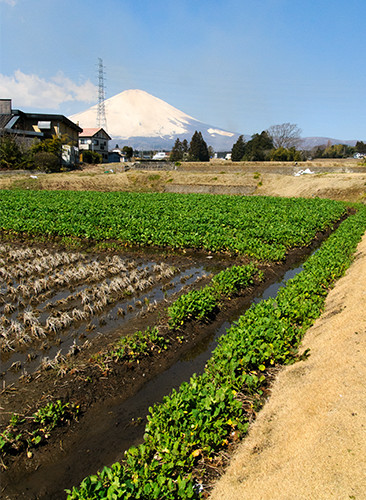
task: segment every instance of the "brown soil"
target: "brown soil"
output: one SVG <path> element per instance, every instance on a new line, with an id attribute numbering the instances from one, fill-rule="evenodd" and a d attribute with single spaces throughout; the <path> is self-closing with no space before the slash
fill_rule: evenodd
<path id="1" fill-rule="evenodd" d="M 246 499 L 261 500 L 284 499 L 288 500 L 329 499 L 366 499 L 366 365 L 365 361 L 366 341 L 366 234 L 357 250 L 354 263 L 328 296 L 324 313 L 307 333 L 302 344 L 303 349 L 310 349 L 310 358 L 285 368 L 278 376 L 268 402 L 253 425 L 248 436 L 239 447 L 226 473 L 218 482 L 211 495 L 212 500 L 223 500 Z"/>

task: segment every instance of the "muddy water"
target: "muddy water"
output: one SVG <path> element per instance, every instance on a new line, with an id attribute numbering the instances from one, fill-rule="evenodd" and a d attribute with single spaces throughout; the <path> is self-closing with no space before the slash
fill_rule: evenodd
<path id="1" fill-rule="evenodd" d="M 208 275 L 211 271 L 208 262 L 200 265 L 187 265 L 182 269 L 176 269 L 176 275 L 150 287 L 145 291 L 138 291 L 132 296 L 123 297 L 104 309 L 100 314 L 96 313 L 88 322 L 80 322 L 76 328 L 69 328 L 56 335 L 49 335 L 43 342 L 34 343 L 30 346 L 23 346 L 14 351 L 1 354 L 1 372 L 0 376 L 7 385 L 17 381 L 20 376 L 33 374 L 39 368 L 43 360 L 52 360 L 57 355 L 66 356 L 73 345 L 82 348 L 84 343 L 89 342 L 97 336 L 110 334 L 124 326 L 136 315 L 143 312 L 152 304 L 158 303 Z M 39 304 L 38 308 L 41 312 L 39 316 L 40 323 L 44 325 L 47 317 L 52 314 L 47 306 L 70 296 L 70 289 L 58 291 L 48 300 Z M 74 307 L 81 307 L 80 299 L 69 305 L 64 309 L 69 311 Z M 138 270 L 151 268 L 156 262 L 151 262 L 136 267 Z M 88 285 L 82 285 L 75 288 L 74 295 L 86 288 Z M 16 320 L 19 312 L 17 309 L 10 318 Z M 14 370 L 9 368 L 17 364 L 18 368 Z M 110 282 L 107 278 L 105 282 Z"/>
<path id="2" fill-rule="evenodd" d="M 206 363 L 217 344 L 217 340 L 245 310 L 250 304 L 244 301 L 219 325 L 215 324 L 207 327 L 207 335 L 203 341 L 196 345 L 171 367 L 148 382 L 130 399 L 123 401 L 114 400 L 92 408 L 79 424 L 77 434 L 60 443 L 60 452 L 53 456 L 37 470 L 28 476 L 24 474 L 21 481 L 5 489 L 9 499 L 20 498 L 50 500 L 64 498 L 63 490 L 79 484 L 84 477 L 122 458 L 125 450 L 142 442 L 146 418 L 149 407 L 162 400 L 173 388 L 177 388 L 193 374 L 202 372 Z M 302 265 L 298 263 L 273 282 L 268 284 L 264 292 L 254 298 L 254 302 L 275 296 L 280 286 L 302 270 Z"/>

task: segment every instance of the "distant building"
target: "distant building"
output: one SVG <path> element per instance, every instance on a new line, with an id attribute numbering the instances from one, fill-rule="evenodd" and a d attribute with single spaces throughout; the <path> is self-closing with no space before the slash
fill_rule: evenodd
<path id="1" fill-rule="evenodd" d="M 152 160 L 168 160 L 169 158 L 170 153 L 169 152 L 165 152 L 161 151 L 153 155 Z"/>
<path id="2" fill-rule="evenodd" d="M 108 162 L 108 143 L 111 138 L 106 131 L 102 128 L 85 128 L 79 136 L 79 147 L 80 151 L 89 150 L 101 154 L 104 162 Z"/>
<path id="3" fill-rule="evenodd" d="M 0 135 L 5 135 L 9 134 L 15 137 L 17 141 L 26 147 L 30 147 L 35 139 L 43 140 L 52 138 L 54 136 L 62 136 L 67 138 L 68 145 L 63 146 L 63 150 L 62 159 L 64 164 L 72 164 L 78 162 L 78 142 L 79 134 L 83 129 L 63 115 L 39 113 L 28 113 L 16 109 L 12 109 L 12 103 L 11 99 L 0 99 Z"/>
<path id="4" fill-rule="evenodd" d="M 128 160 L 125 152 L 123 152 L 120 148 L 116 148 L 111 151 L 108 152 L 108 162 L 110 163 L 127 162 Z"/>

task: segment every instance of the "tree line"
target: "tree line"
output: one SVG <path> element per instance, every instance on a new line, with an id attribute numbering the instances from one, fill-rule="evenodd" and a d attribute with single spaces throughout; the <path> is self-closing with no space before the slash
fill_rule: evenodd
<path id="1" fill-rule="evenodd" d="M 231 160 L 235 162 L 242 161 L 299 161 L 314 158 L 346 158 L 352 156 L 356 153 L 366 154 L 366 144 L 362 141 L 357 141 L 355 147 L 340 144 L 334 145 L 329 144 L 313 148 L 309 151 L 303 151 L 299 150 L 301 131 L 296 124 L 286 123 L 275 125 L 264 131 L 252 135 L 250 140 L 246 141 L 241 134 L 231 149 Z M 62 148 L 67 142 L 67 138 L 54 136 L 50 139 L 41 141 L 37 140 L 27 149 L 17 138 L 10 135 L 1 135 L 0 140 L 0 169 L 32 169 L 50 172 L 55 172 L 62 169 Z M 200 131 L 195 131 L 189 144 L 185 138 L 182 142 L 178 137 L 171 151 L 169 159 L 173 162 L 192 161 L 208 162 L 214 154 L 213 148 L 207 145 Z M 101 155 L 92 151 L 83 151 L 83 161 L 87 163 L 98 163 L 102 161 Z M 133 155 L 133 147 L 126 146 L 122 149 L 129 160 Z"/>
<path id="2" fill-rule="evenodd" d="M 169 159 L 174 162 L 185 161 L 199 161 L 204 162 L 209 161 L 210 157 L 210 152 L 212 157 L 213 152 L 212 148 L 208 147 L 203 137 L 201 132 L 195 131 L 193 135 L 189 145 L 187 140 L 185 139 L 181 142 L 179 138 L 177 138 L 173 147 L 171 151 Z"/>
<path id="3" fill-rule="evenodd" d="M 347 145 L 343 144 L 339 144 L 333 145 L 329 144 L 315 147 L 310 151 L 311 158 L 347 158 L 353 156 L 355 153 L 366 154 L 366 144 L 362 141 L 358 141 L 354 147 Z"/>
<path id="4" fill-rule="evenodd" d="M 231 153 L 231 157 L 232 161 L 300 161 L 312 158 L 347 158 L 352 156 L 356 153 L 366 154 L 366 144 L 362 141 L 358 141 L 354 147 L 342 144 L 317 146 L 308 151 L 300 150 L 299 146 L 301 141 L 300 135 L 301 131 L 296 124 L 284 123 L 285 124 L 275 125 L 260 134 L 254 134 L 249 141 L 246 142 L 242 134 L 233 146 Z"/>
<path id="5" fill-rule="evenodd" d="M 299 144 L 301 131 L 296 124 L 284 123 L 285 124 L 274 125 L 259 134 L 257 133 L 252 135 L 250 141 L 245 141 L 244 137 L 242 134 L 233 146 L 231 153 L 231 158 L 233 162 L 240 161 L 299 161 L 303 160 L 301 152 L 296 149 Z"/>

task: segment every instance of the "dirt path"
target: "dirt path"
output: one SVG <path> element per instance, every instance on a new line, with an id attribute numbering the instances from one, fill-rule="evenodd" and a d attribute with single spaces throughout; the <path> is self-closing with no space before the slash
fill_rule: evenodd
<path id="1" fill-rule="evenodd" d="M 357 249 L 355 261 L 345 275 L 328 295 L 325 312 L 307 333 L 303 342 L 303 349 L 311 348 L 310 357 L 306 360 L 286 368 L 279 374 L 268 402 L 253 425 L 248 436 L 240 446 L 226 473 L 218 482 L 212 493 L 211 500 L 231 500 L 238 499 L 253 500 L 366 499 L 366 247 L 366 233 Z"/>

